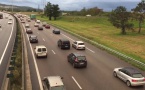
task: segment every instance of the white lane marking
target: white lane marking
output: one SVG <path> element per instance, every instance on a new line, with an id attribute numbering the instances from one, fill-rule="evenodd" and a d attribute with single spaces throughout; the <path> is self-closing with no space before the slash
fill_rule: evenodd
<path id="1" fill-rule="evenodd" d="M 44 41 L 45 41 L 44 37 L 43 40 Z"/>
<path id="2" fill-rule="evenodd" d="M 12 36 L 13 30 L 14 32 L 13 26 L 14 28 L 14 22 L 13 20 L 13 24 L 11 33 L 7 43 L 3 53 L 0 59 L 0 66 L 1 64 L 3 59 L 7 49 L 11 38 Z"/>
<path id="3" fill-rule="evenodd" d="M 37 75 L 40 88 L 40 90 L 43 90 L 43 88 L 40 75 L 38 67 L 36 61 L 34 54 L 34 52 L 32 48 L 32 45 L 30 43 L 29 41 L 29 43 L 32 54 L 33 58 L 36 71 Z M 27 33 L 27 39 L 29 40 L 29 37 Z M 24 24 L 23 27 L 25 30 Z"/>
<path id="4" fill-rule="evenodd" d="M 86 47 L 86 49 L 87 49 L 93 53 L 94 53 L 96 52 Z"/>
<path id="5" fill-rule="evenodd" d="M 76 41 L 71 38 L 63 34 L 62 35 L 73 41 Z"/>
<path id="6" fill-rule="evenodd" d="M 56 54 L 53 50 L 51 51 L 55 54 Z"/>
<path id="7" fill-rule="evenodd" d="M 78 83 L 74 77 L 72 75 L 72 78 L 78 86 L 81 90 L 82 88 Z"/>

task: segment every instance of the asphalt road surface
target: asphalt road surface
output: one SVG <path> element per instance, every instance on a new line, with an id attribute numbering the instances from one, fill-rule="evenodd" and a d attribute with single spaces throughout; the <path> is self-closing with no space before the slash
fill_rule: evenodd
<path id="1" fill-rule="evenodd" d="M 26 23 L 30 24 L 32 30 L 34 35 L 37 35 L 38 39 L 39 42 L 35 44 L 36 43 L 30 44 L 29 41 L 28 36 L 32 34 L 26 34 L 25 29 L 24 31 L 25 37 L 26 35 L 26 40 L 28 52 L 28 56 L 30 68 L 32 84 L 33 90 L 43 90 L 41 81 L 44 77 L 49 76 L 53 76 L 58 75 L 64 77 L 63 81 L 67 90 L 145 90 L 145 87 L 127 87 L 126 83 L 125 83 L 119 79 L 114 77 L 113 74 L 113 69 L 117 67 L 131 66 L 131 65 L 106 52 L 95 47 L 90 44 L 85 42 L 86 48 L 87 46 L 86 50 L 77 50 L 71 47 L 71 49 L 69 50 L 62 50 L 58 48 L 57 43 L 58 39 L 62 38 L 66 38 L 70 40 L 72 44 L 72 42 L 79 39 L 63 31 L 62 30 L 60 35 L 53 34 L 52 31 L 55 27 L 51 26 L 51 29 L 44 29 L 43 31 L 39 31 L 36 26 L 35 28 L 34 25 L 34 21 L 28 22 L 26 20 Z M 88 63 L 88 64 L 87 68 L 73 68 L 73 67 L 67 60 L 67 55 L 71 53 L 72 52 L 78 52 L 82 53 L 86 56 Z M 47 47 L 48 53 L 48 57 L 46 58 L 41 58 L 37 59 L 34 54 L 34 47 L 38 45 L 44 45 Z M 143 74 L 145 75 L 144 71 Z M 25 24 L 22 25 L 25 26 Z"/>
<path id="2" fill-rule="evenodd" d="M 0 23 L 2 27 L 0 29 L 0 89 L 2 86 L 2 84 L 4 80 L 4 78 L 8 64 L 9 59 L 10 61 L 11 51 L 12 51 L 15 38 L 16 31 L 15 20 L 11 15 L 4 13 L 3 12 L 3 16 L 4 18 L 2 19 L 0 19 Z M 8 21 L 12 22 L 12 24 L 8 24 Z M 13 20 L 8 20 L 11 18 Z M 5 16 L 6 17 L 8 18 L 6 20 Z"/>

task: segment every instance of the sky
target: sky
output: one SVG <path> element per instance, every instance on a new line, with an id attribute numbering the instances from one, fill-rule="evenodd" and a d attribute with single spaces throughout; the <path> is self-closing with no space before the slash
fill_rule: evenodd
<path id="1" fill-rule="evenodd" d="M 21 6 L 28 6 L 36 8 L 38 8 L 38 4 L 41 9 L 42 9 L 47 2 L 49 2 L 53 4 L 58 4 L 61 11 L 62 10 L 68 10 L 66 11 L 78 10 L 76 11 L 80 10 L 85 7 L 86 8 L 98 7 L 99 8 L 104 10 L 102 11 L 111 11 L 117 7 L 118 6 L 123 6 L 127 8 L 128 11 L 129 9 L 129 11 L 137 6 L 138 3 L 142 1 L 140 0 L 0 0 L 0 3 L 5 4 L 7 4 L 12 5 L 10 4 Z"/>

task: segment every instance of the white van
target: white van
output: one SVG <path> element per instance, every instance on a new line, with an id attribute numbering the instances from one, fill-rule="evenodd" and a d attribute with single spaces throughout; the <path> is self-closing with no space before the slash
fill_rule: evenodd
<path id="1" fill-rule="evenodd" d="M 62 80 L 62 77 L 58 76 L 47 76 L 49 77 L 44 77 L 43 81 L 42 79 L 43 89 L 46 90 L 66 90 Z"/>
<path id="2" fill-rule="evenodd" d="M 40 57 L 47 57 L 47 48 L 43 45 L 38 45 L 40 46 L 35 46 L 37 47 L 33 49 L 35 49 L 35 54 L 37 58 Z"/>

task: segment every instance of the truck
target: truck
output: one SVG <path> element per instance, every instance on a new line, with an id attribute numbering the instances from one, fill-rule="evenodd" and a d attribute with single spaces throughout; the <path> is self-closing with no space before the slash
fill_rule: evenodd
<path id="1" fill-rule="evenodd" d="M 36 15 L 35 14 L 31 14 L 30 17 L 31 20 L 35 20 L 36 19 Z"/>
<path id="2" fill-rule="evenodd" d="M 3 19 L 3 15 L 4 14 L 0 13 L 0 19 Z"/>

